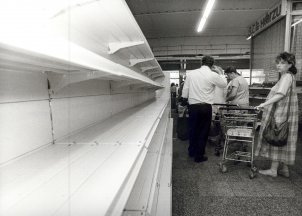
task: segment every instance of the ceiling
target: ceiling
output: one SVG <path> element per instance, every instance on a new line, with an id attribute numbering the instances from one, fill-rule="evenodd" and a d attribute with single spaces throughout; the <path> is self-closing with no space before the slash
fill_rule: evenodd
<path id="1" fill-rule="evenodd" d="M 197 33 L 196 29 L 207 0 L 125 0 L 147 40 L 154 54 L 161 66 L 163 70 L 179 70 L 182 66 L 185 61 L 188 69 L 194 69 L 200 66 L 199 60 L 201 55 L 213 55 L 220 63 L 222 67 L 230 63 L 237 64 L 238 67 L 249 68 L 249 62 L 250 41 L 246 40 L 248 32 L 248 27 L 264 14 L 280 0 L 216 0 L 212 11 L 202 32 Z"/>

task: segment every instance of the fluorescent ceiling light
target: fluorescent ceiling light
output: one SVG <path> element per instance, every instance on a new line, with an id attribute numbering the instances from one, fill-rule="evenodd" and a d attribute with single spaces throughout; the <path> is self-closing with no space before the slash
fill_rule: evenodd
<path id="1" fill-rule="evenodd" d="M 209 15 L 212 10 L 213 6 L 215 2 L 215 0 L 208 0 L 207 4 L 202 17 L 199 23 L 198 27 L 197 32 L 201 32 L 204 26 Z"/>
<path id="2" fill-rule="evenodd" d="M 302 19 L 299 20 L 291 25 L 292 26 L 294 26 L 301 22 L 302 22 Z"/>

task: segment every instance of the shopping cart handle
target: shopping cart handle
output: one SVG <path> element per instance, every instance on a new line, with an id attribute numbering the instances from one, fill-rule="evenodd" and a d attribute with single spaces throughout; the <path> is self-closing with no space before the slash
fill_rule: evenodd
<path id="1" fill-rule="evenodd" d="M 225 110 L 251 110 L 255 111 L 256 109 L 253 107 L 221 107 L 218 109 Z"/>
<path id="2" fill-rule="evenodd" d="M 234 107 L 234 106 L 239 107 L 239 105 L 237 104 L 229 104 L 217 103 L 212 104 L 216 106 L 221 106 Z"/>

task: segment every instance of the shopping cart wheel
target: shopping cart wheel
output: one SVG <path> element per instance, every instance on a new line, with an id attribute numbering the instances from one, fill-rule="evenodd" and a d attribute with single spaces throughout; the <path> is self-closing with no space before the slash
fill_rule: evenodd
<path id="1" fill-rule="evenodd" d="M 222 173 L 226 173 L 227 171 L 227 167 L 222 163 L 219 164 L 220 170 Z"/>
<path id="2" fill-rule="evenodd" d="M 257 168 L 256 167 L 252 167 L 249 174 L 249 178 L 252 179 L 256 176 L 257 170 Z"/>
<path id="3" fill-rule="evenodd" d="M 255 173 L 251 171 L 250 170 L 249 177 L 251 179 L 253 179 L 255 177 Z"/>

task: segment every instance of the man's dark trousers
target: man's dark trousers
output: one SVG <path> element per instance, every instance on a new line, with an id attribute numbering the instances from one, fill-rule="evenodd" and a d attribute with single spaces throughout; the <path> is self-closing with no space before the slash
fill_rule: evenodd
<path id="1" fill-rule="evenodd" d="M 212 108 L 211 104 L 201 103 L 199 104 L 195 104 L 189 105 L 189 146 L 188 150 L 191 157 L 195 157 L 195 160 L 202 160 L 203 157 L 205 153 L 205 150 L 211 123 L 212 117 Z"/>

